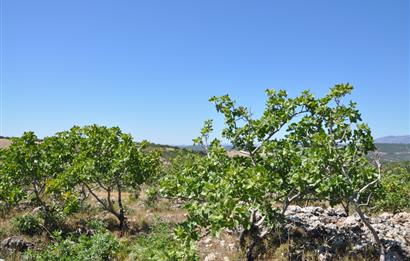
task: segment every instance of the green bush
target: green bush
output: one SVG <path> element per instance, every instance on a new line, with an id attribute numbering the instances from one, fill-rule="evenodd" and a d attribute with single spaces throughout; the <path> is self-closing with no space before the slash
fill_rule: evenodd
<path id="1" fill-rule="evenodd" d="M 107 228 L 107 224 L 104 221 L 96 219 L 94 219 L 87 222 L 87 226 L 88 228 L 100 231 L 105 229 Z"/>
<path id="2" fill-rule="evenodd" d="M 149 234 L 140 236 L 135 242 L 135 243 L 131 248 L 131 255 L 130 253 L 131 260 L 152 261 L 194 260 L 198 260 L 199 258 L 197 254 L 195 245 L 191 243 L 186 244 L 182 244 L 174 237 L 172 228 L 167 223 L 159 223 L 154 226 Z"/>
<path id="3" fill-rule="evenodd" d="M 0 227 L 0 239 L 4 238 L 7 234 L 7 232 L 5 228 Z"/>
<path id="4" fill-rule="evenodd" d="M 118 240 L 109 232 L 105 230 L 102 230 L 91 236 L 82 235 L 77 238 L 73 237 L 69 237 L 65 239 L 60 239 L 55 243 L 40 251 L 29 251 L 26 256 L 26 259 L 31 260 L 43 261 L 64 260 L 82 261 L 85 260 L 95 261 L 104 260 L 114 260 L 119 252 L 120 244 Z"/>
<path id="5" fill-rule="evenodd" d="M 390 211 L 394 213 L 410 209 L 410 173 L 405 167 L 399 166 L 394 165 L 387 168 L 384 172 L 381 180 L 381 184 L 380 188 L 381 192 L 376 202 L 376 206 L 379 211 Z"/>
<path id="6" fill-rule="evenodd" d="M 29 235 L 33 235 L 41 233 L 42 229 L 41 224 L 41 220 L 37 215 L 29 214 L 25 214 L 25 215 L 18 217 L 14 218 L 12 221 L 12 225 L 15 230 L 23 234 Z"/>
<path id="7" fill-rule="evenodd" d="M 144 206 L 148 208 L 153 208 L 157 205 L 159 198 L 159 189 L 157 185 L 150 187 L 146 192 L 146 197 L 144 201 Z"/>

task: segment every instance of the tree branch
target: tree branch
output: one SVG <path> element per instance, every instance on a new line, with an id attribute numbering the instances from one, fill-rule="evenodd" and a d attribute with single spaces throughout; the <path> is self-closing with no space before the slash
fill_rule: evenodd
<path id="1" fill-rule="evenodd" d="M 304 110 L 302 109 L 301 111 L 293 113 L 289 118 L 288 121 L 283 122 L 282 124 L 278 126 L 278 128 L 271 133 L 265 138 L 261 141 L 261 142 L 252 152 L 252 154 L 254 154 L 263 146 L 265 142 L 269 140 L 278 132 L 292 119 L 296 116 L 300 114 L 308 112 L 308 110 Z"/>
<path id="2" fill-rule="evenodd" d="M 85 182 L 82 182 L 83 185 L 87 188 L 91 195 L 93 195 L 93 196 L 105 209 L 109 210 L 109 209 L 105 203 L 104 202 L 104 201 L 99 198 Z"/>

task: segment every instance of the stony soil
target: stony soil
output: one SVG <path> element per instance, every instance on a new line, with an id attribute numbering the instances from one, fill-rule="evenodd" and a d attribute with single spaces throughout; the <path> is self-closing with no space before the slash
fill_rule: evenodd
<path id="1" fill-rule="evenodd" d="M 368 229 L 361 221 L 358 215 L 354 214 L 347 216 L 342 209 L 330 208 L 290 206 L 286 213 L 287 222 L 281 232 L 273 237 L 267 247 L 274 248 L 279 246 L 277 242 L 275 244 L 275 237 L 280 237 L 279 241 L 286 242 L 288 238 L 291 238 L 293 246 L 293 253 L 283 260 L 304 260 L 303 255 L 307 252 L 314 253 L 316 260 L 326 261 L 329 260 L 340 260 L 347 257 L 348 258 L 363 257 L 359 260 L 378 260 L 378 255 L 377 248 L 372 235 Z M 376 217 L 369 217 L 370 222 L 378 233 L 387 250 L 386 261 L 402 261 L 410 260 L 410 213 L 404 213 L 395 214 L 383 213 Z M 228 231 L 232 236 L 231 240 L 228 244 L 226 239 L 205 238 L 201 240 L 200 244 L 205 254 L 202 259 L 207 261 L 220 260 L 228 261 L 233 259 L 228 257 L 233 251 L 239 251 L 238 243 L 233 243 L 232 239 L 238 236 L 233 233 Z M 268 258 L 263 258 L 263 260 L 272 260 Z M 220 250 L 225 248 L 225 252 Z"/>
<path id="2" fill-rule="evenodd" d="M 318 253 L 322 256 L 322 260 L 331 260 L 334 255 L 343 253 L 353 255 L 365 252 L 376 248 L 372 234 L 356 214 L 348 216 L 342 210 L 331 208 L 325 209 L 318 207 L 307 207 L 303 208 L 296 206 L 291 206 L 288 210 L 286 214 L 290 222 L 287 226 L 289 228 L 298 227 L 306 231 L 306 237 L 312 239 L 310 242 L 317 248 Z M 387 252 L 386 260 L 410 260 L 410 213 L 403 212 L 394 215 L 389 213 L 384 213 L 376 217 L 370 217 L 369 221 L 375 229 L 386 248 Z M 315 245 L 316 242 L 325 242 L 321 246 Z"/>

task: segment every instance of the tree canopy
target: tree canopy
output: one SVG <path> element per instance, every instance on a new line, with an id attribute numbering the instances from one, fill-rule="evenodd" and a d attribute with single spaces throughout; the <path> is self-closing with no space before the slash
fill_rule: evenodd
<path id="1" fill-rule="evenodd" d="M 42 207 L 45 213 L 49 213 L 57 211 L 68 213 L 75 212 L 83 198 L 91 195 L 100 203 L 103 208 L 117 217 L 122 228 L 126 227 L 125 207 L 122 202 L 122 192 L 131 188 L 135 190 L 148 178 L 157 174 L 160 164 L 158 152 L 146 150 L 147 142 L 135 143 L 132 136 L 124 133 L 117 127 L 108 128 L 103 126 L 92 125 L 83 127 L 75 126 L 68 131 L 64 131 L 40 141 L 33 132 L 27 132 L 18 138 L 14 138 L 9 149 L 2 151 L 0 162 L 1 166 L 0 173 L 0 201 L 9 206 L 28 199 L 36 206 Z M 112 199 L 116 193 L 116 202 Z"/>
<path id="2" fill-rule="evenodd" d="M 222 137 L 228 140 L 236 150 L 243 152 L 239 155 L 230 158 L 218 139 L 209 142 L 209 137 L 213 129 L 211 120 L 206 121 L 200 137 L 193 139 L 195 143 L 203 146 L 207 153 L 206 157 L 197 156 L 178 165 L 174 172 L 162 181 L 164 195 L 184 199 L 189 215 L 179 234 L 191 238 L 198 238 L 203 231 L 217 232 L 224 228 L 242 228 L 242 236 L 249 234 L 256 240 L 264 237 L 281 221 L 288 205 L 295 200 L 325 200 L 333 204 L 350 202 L 361 212 L 360 207 L 367 202 L 371 194 L 369 188 L 376 186 L 380 177 L 378 168 L 367 159 L 367 153 L 375 149 L 370 130 L 362 121 L 360 113 L 353 102 L 344 103 L 343 98 L 353 90 L 352 86 L 348 84 L 335 85 L 323 98 L 315 98 L 309 91 L 305 91 L 295 98 L 288 97 L 286 91 L 266 90 L 267 98 L 265 109 L 259 118 L 255 118 L 247 107 L 239 106 L 227 95 L 209 99 L 215 104 L 216 110 L 224 116 L 225 126 L 222 132 Z M 252 244 L 248 251 L 248 258 L 252 259 Z"/>

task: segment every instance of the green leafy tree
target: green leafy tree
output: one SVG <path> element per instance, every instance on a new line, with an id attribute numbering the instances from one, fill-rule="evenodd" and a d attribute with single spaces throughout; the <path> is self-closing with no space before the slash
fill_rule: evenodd
<path id="1" fill-rule="evenodd" d="M 76 261 L 91 260 L 101 261 L 110 260 L 116 260 L 118 254 L 120 250 L 121 246 L 120 242 L 108 231 L 104 229 L 99 229 L 92 236 L 82 235 L 78 237 L 71 235 L 64 239 L 58 234 L 54 235 L 54 242 L 41 250 L 30 250 L 24 254 L 24 260 L 53 261 L 62 260 L 67 261 L 72 260 Z"/>
<path id="2" fill-rule="evenodd" d="M 395 213 L 402 211 L 410 210 L 410 171 L 407 169 L 410 165 L 408 161 L 406 166 L 399 166 L 406 164 L 392 164 L 383 169 L 380 188 L 380 194 L 376 199 L 375 206 L 378 210 L 391 211 Z"/>
<path id="3" fill-rule="evenodd" d="M 169 224 L 163 223 L 157 223 L 153 225 L 149 234 L 139 236 L 132 245 L 129 258 L 132 260 L 161 261 L 176 261 L 181 260 L 192 261 L 199 260 L 195 245 L 193 244 L 185 246 L 181 244 L 172 232 L 172 228 Z"/>
<path id="4" fill-rule="evenodd" d="M 207 151 L 207 157 L 195 157 L 163 180 L 163 195 L 185 199 L 189 216 L 178 232 L 182 237 L 198 239 L 203 230 L 216 233 L 224 228 L 241 228 L 240 244 L 244 244 L 244 238 L 250 236 L 252 240 L 247 251 L 248 260 L 252 260 L 254 246 L 267 235 L 280 223 L 289 204 L 298 199 L 315 200 L 327 200 L 333 204 L 345 202 L 352 203 L 367 226 L 374 231 L 360 209 L 371 197 L 370 188 L 376 186 L 379 180 L 378 169 L 368 162 L 366 154 L 375 148 L 369 128 L 363 124 L 355 103 L 343 104 L 341 99 L 352 91 L 352 87 L 347 84 L 335 85 L 324 98 L 316 98 L 307 90 L 295 98 L 290 98 L 285 91 L 266 90 L 267 98 L 265 110 L 259 118 L 255 118 L 247 107 L 239 106 L 227 95 L 210 99 L 215 105 L 218 112 L 222 113 L 225 119 L 225 127 L 221 133 L 239 152 L 237 156 L 229 157 L 219 140 L 208 141 L 212 128 L 212 121 L 206 121 L 200 137 L 193 140 Z M 376 241 L 380 244 L 382 255 L 384 250 L 378 237 L 374 234 Z M 281 202 L 282 208 L 276 207 Z"/>
<path id="5" fill-rule="evenodd" d="M 120 129 L 116 127 L 110 128 L 94 125 L 81 128 L 76 127 L 71 130 L 70 136 L 75 137 L 77 153 L 70 168 L 66 177 L 69 183 L 75 183 L 85 187 L 88 192 L 94 197 L 105 210 L 113 214 L 118 219 L 121 229 L 127 228 L 125 212 L 125 207 L 123 203 L 122 194 L 126 189 L 136 189 L 149 177 L 155 175 L 159 170 L 160 163 L 158 153 L 145 150 L 148 142 L 135 143 L 131 135 L 122 133 Z"/>
<path id="6" fill-rule="evenodd" d="M 50 185 L 54 183 L 65 170 L 72 157 L 62 157 L 65 150 L 64 144 L 59 137 L 49 137 L 40 142 L 33 132 L 26 132 L 21 137 L 12 139 L 12 143 L 8 149 L 4 151 L 0 173 L 1 177 L 0 186 L 1 187 L 0 200 L 4 202 L 9 207 L 19 203 L 23 200 L 29 200 L 33 206 L 40 207 L 46 226 L 53 229 L 57 226 L 57 217 L 61 216 L 58 212 L 62 213 L 68 202 L 77 202 L 75 194 L 71 193 L 71 188 L 50 190 Z"/>
<path id="7" fill-rule="evenodd" d="M 2 190 L 2 199 L 6 204 L 11 205 L 20 201 L 25 196 L 32 191 L 36 201 L 40 203 L 42 202 L 42 196 L 45 186 L 45 179 L 40 166 L 40 151 L 39 146 L 37 143 L 37 137 L 31 132 L 25 132 L 21 138 L 13 138 L 12 143 L 8 150 L 5 150 L 3 156 L 1 172 L 2 177 L 1 182 L 3 186 L 4 190 Z"/>
<path id="8" fill-rule="evenodd" d="M 298 172 L 303 174 L 292 177 L 298 181 L 303 180 L 300 185 L 297 181 L 297 194 L 299 198 L 305 197 L 322 200 L 328 200 L 331 204 L 342 203 L 352 204 L 363 222 L 371 232 L 380 250 L 380 261 L 385 259 L 385 249 L 376 232 L 363 212 L 362 208 L 368 206 L 372 197 L 377 191 L 381 177 L 381 164 L 379 158 L 372 164 L 367 157 L 368 153 L 375 150 L 374 142 L 369 127 L 362 122 L 360 113 L 357 109 L 355 103 L 351 102 L 347 105 L 342 104 L 342 98 L 353 90 L 352 85 L 336 85 L 325 98 L 319 99 L 308 107 L 310 113 L 304 116 L 300 121 L 291 124 L 288 129 L 290 139 L 296 141 L 301 149 L 301 164 L 297 166 Z"/>
<path id="9" fill-rule="evenodd" d="M 149 177 L 154 175 L 159 171 L 160 163 L 158 153 L 146 151 L 147 142 L 135 143 L 131 135 L 122 133 L 118 127 L 110 128 L 94 125 L 81 128 L 76 126 L 68 131 L 58 133 L 41 141 L 31 132 L 25 132 L 21 138 L 14 138 L 9 149 L 2 151 L 0 162 L 1 166 L 0 173 L 0 200 L 9 207 L 29 198 L 33 205 L 41 207 L 46 225 L 55 228 L 55 222 L 57 217 L 74 212 L 80 208 L 81 200 L 91 195 L 100 203 L 103 208 L 117 217 L 122 228 L 126 227 L 125 209 L 122 199 L 122 193 L 128 189 L 136 189 Z M 116 194 L 116 201 L 112 200 Z"/>

